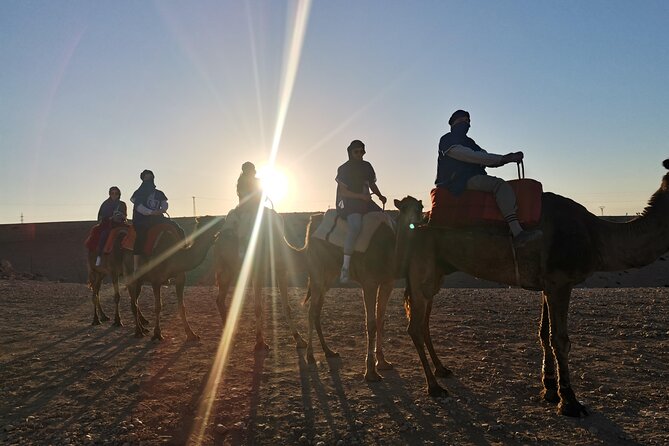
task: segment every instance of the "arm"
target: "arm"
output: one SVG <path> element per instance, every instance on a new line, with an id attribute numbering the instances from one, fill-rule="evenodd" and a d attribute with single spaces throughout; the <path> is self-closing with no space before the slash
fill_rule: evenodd
<path id="1" fill-rule="evenodd" d="M 350 191 L 346 185 L 342 182 L 337 180 L 338 186 L 338 192 L 341 197 L 346 198 L 358 199 L 367 201 L 371 200 L 370 195 L 362 193 L 358 193 Z"/>
<path id="2" fill-rule="evenodd" d="M 484 151 L 475 151 L 467 147 L 460 145 L 453 145 L 446 150 L 446 155 L 455 159 L 468 163 L 477 164 L 488 167 L 498 167 L 511 162 L 520 162 L 523 158 L 523 152 L 513 152 L 505 155 L 491 154 Z"/>
<path id="3" fill-rule="evenodd" d="M 385 205 L 385 204 L 387 200 L 385 196 L 381 193 L 376 183 L 371 183 L 370 186 L 370 188 L 374 194 L 378 196 L 380 201 Z"/>

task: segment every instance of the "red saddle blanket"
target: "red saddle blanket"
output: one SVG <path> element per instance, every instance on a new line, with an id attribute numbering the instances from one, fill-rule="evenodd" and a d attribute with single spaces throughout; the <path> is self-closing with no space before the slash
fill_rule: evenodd
<path id="1" fill-rule="evenodd" d="M 473 191 L 466 191 L 461 195 L 456 197 L 445 188 L 434 188 L 431 192 L 432 209 L 429 214 L 428 226 L 436 226 L 459 227 L 486 224 L 506 224 L 492 193 Z M 508 181 L 517 196 L 517 215 L 520 222 L 525 228 L 535 226 L 539 223 L 541 215 L 541 198 L 543 192 L 541 182 L 526 178 Z"/>
<path id="2" fill-rule="evenodd" d="M 149 256 L 151 255 L 155 246 L 164 233 L 170 233 L 177 240 L 181 240 L 181 236 L 172 224 L 164 223 L 160 223 L 150 228 L 147 235 L 142 254 Z M 122 243 L 122 248 L 129 250 L 134 250 L 134 246 L 136 238 L 136 232 L 134 226 L 131 226 L 126 237 L 125 238 Z"/>
<path id="3" fill-rule="evenodd" d="M 101 235 L 104 228 L 101 224 L 96 224 L 91 229 L 85 243 L 85 247 L 90 251 L 97 251 Z M 103 250 L 104 255 L 111 252 L 113 248 L 113 242 L 120 233 L 127 233 L 128 228 L 129 226 L 124 225 L 111 228 Z"/>

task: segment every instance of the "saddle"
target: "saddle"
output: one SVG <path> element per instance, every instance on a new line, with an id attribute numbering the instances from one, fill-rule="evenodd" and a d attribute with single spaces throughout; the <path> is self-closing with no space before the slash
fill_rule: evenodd
<path id="1" fill-rule="evenodd" d="M 461 227 L 488 225 L 505 227 L 507 224 L 498 207 L 492 193 L 467 190 L 461 195 L 456 197 L 445 188 L 434 188 L 431 192 L 432 209 L 429 213 L 428 226 L 463 228 Z M 523 178 L 508 181 L 516 196 L 517 204 L 517 216 L 523 228 L 530 228 L 538 225 L 541 217 L 541 199 L 543 191 L 541 183 L 532 179 Z"/>
<path id="2" fill-rule="evenodd" d="M 110 254 L 113 250 L 115 240 L 119 237 L 126 237 L 129 231 L 130 226 L 129 225 L 123 226 L 112 228 L 103 249 L 103 254 Z"/>
<path id="3" fill-rule="evenodd" d="M 142 248 L 142 255 L 150 256 L 160 240 L 165 233 L 170 233 L 177 240 L 181 240 L 181 236 L 175 228 L 168 223 L 160 223 L 151 227 L 148 231 L 145 244 Z M 122 243 L 122 249 L 133 250 L 136 238 L 136 231 L 133 225 L 128 229 L 128 233 Z"/>
<path id="4" fill-rule="evenodd" d="M 336 209 L 331 209 L 326 211 L 320 224 L 311 236 L 326 241 L 338 247 L 343 248 L 348 226 L 345 219 L 338 217 Z M 363 215 L 362 224 L 362 229 L 357 239 L 354 247 L 354 251 L 359 252 L 366 252 L 372 237 L 380 225 L 384 224 L 394 231 L 394 221 L 384 212 L 370 212 Z"/>
<path id="5" fill-rule="evenodd" d="M 92 227 L 84 244 L 89 251 L 97 251 L 99 242 L 104 227 L 100 224 L 97 224 Z M 127 233 L 129 226 L 127 225 L 112 227 L 111 229 L 103 250 L 103 254 L 109 254 L 113 248 L 113 242 L 120 233 Z"/>

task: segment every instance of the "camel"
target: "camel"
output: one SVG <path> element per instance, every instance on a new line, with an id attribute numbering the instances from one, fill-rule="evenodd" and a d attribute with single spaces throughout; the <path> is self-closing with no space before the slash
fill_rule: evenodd
<path id="1" fill-rule="evenodd" d="M 385 224 L 379 226 L 370 241 L 369 247 L 365 253 L 354 253 L 351 260 L 350 277 L 362 285 L 366 322 L 367 346 L 365 380 L 370 382 L 379 381 L 382 377 L 377 370 L 392 369 L 392 364 L 385 359 L 382 344 L 384 333 L 384 321 L 388 300 L 392 291 L 395 279 L 402 276 L 401 272 L 405 263 L 396 253 L 405 251 L 404 245 L 411 227 L 422 221 L 422 202 L 409 196 L 401 200 L 394 201 L 396 207 L 405 211 L 398 216 L 395 231 Z M 309 304 L 309 330 L 307 344 L 306 358 L 309 363 L 316 363 L 313 353 L 312 335 L 315 328 L 326 357 L 336 357 L 340 355 L 327 346 L 321 327 L 321 313 L 325 295 L 338 278 L 343 259 L 343 249 L 321 239 L 310 237 L 307 244 L 307 259 L 309 274 L 309 286 L 306 301 L 311 300 Z M 316 221 L 311 221 L 310 226 L 315 226 Z"/>
<path id="2" fill-rule="evenodd" d="M 188 323 L 183 297 L 185 285 L 185 273 L 197 267 L 205 259 L 210 247 L 214 244 L 217 232 L 220 228 L 220 218 L 202 217 L 197 220 L 195 232 L 189 237 L 193 243 L 188 247 L 183 247 L 183 241 L 176 238 L 172 232 L 166 231 L 159 237 L 151 255 L 147 257 L 138 270 L 133 272 L 132 259 L 125 263 L 128 280 L 128 287 L 131 298 L 131 305 L 135 315 L 136 337 L 142 337 L 149 332 L 138 305 L 138 300 L 142 283 L 148 283 L 152 285 L 155 302 L 155 322 L 153 340 L 163 340 L 160 319 L 160 315 L 162 307 L 161 286 L 174 278 L 178 303 L 179 312 L 189 341 L 200 340 L 199 336 L 195 334 Z"/>
<path id="3" fill-rule="evenodd" d="M 132 252 L 124 250 L 121 246 L 121 242 L 127 233 L 127 230 L 120 231 L 115 231 L 109 236 L 115 236 L 115 238 L 112 252 L 105 256 L 106 266 L 96 266 L 97 250 L 89 250 L 87 258 L 88 270 L 88 286 L 92 291 L 92 299 L 94 310 L 93 320 L 92 325 L 100 325 L 102 320 L 105 322 L 110 320 L 101 307 L 99 293 L 104 278 L 108 275 L 110 276 L 114 290 L 115 312 L 115 320 L 113 325 L 119 327 L 123 325 L 121 319 L 119 309 L 120 296 L 119 287 L 119 278 L 123 273 L 123 267 L 124 257 L 127 255 L 132 263 Z"/>
<path id="4" fill-rule="evenodd" d="M 254 308 L 256 319 L 256 338 L 255 351 L 269 350 L 269 346 L 265 342 L 263 332 L 264 318 L 261 291 L 268 278 L 278 286 L 283 313 L 287 320 L 292 335 L 296 343 L 296 348 L 304 348 L 307 344 L 299 333 L 293 320 L 291 308 L 288 301 L 287 282 L 287 273 L 306 271 L 304 248 L 299 249 L 293 246 L 285 239 L 283 218 L 273 210 L 264 207 L 254 252 L 249 249 L 246 254 L 252 255 L 250 279 L 254 298 Z M 242 260 L 239 254 L 239 239 L 235 231 L 225 231 L 219 237 L 215 245 L 215 258 L 216 278 L 218 286 L 217 305 L 222 320 L 225 325 L 228 315 L 228 307 L 225 302 L 230 286 L 236 282 L 242 266 Z"/>
<path id="5" fill-rule="evenodd" d="M 542 292 L 542 305 L 539 334 L 543 351 L 542 380 L 543 385 L 542 396 L 547 402 L 558 403 L 557 410 L 559 414 L 575 417 L 588 414 L 585 408 L 577 399 L 570 383 L 568 354 L 570 350 L 567 319 L 572 288 L 597 271 L 616 271 L 648 265 L 669 250 L 669 174 L 665 174 L 660 187 L 652 196 L 642 214 L 628 223 L 615 223 L 602 220 L 574 201 L 552 193 L 542 193 L 542 214 L 539 227 L 543 232 L 543 239 L 535 244 L 514 251 L 507 230 L 479 229 L 462 230 L 443 228 L 421 227 L 411 236 L 405 303 L 409 320 L 408 331 L 418 352 L 425 374 L 428 393 L 433 396 L 445 396 L 448 392 L 438 384 L 435 376 L 448 376 L 450 372 L 437 357 L 430 337 L 429 320 L 433 297 L 439 290 L 442 277 L 457 270 L 482 278 Z M 425 352 L 425 345 L 435 366 L 435 373 L 431 370 Z M 669 158 L 662 163 L 669 170 Z"/>

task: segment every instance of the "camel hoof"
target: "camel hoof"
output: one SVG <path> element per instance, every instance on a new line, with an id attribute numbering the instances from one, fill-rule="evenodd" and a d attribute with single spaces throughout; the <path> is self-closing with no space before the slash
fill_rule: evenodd
<path id="1" fill-rule="evenodd" d="M 152 340 L 162 341 L 164 340 L 164 336 L 160 333 L 155 333 L 153 337 L 152 336 Z"/>
<path id="2" fill-rule="evenodd" d="M 428 388 L 428 394 L 433 397 L 448 397 L 449 395 L 448 391 L 440 386 L 439 385 L 435 385 Z"/>
<path id="3" fill-rule="evenodd" d="M 376 362 L 376 366 L 377 370 L 392 370 L 394 366 L 393 365 L 393 364 L 389 362 L 384 359 L 381 360 Z"/>
<path id="4" fill-rule="evenodd" d="M 261 341 L 260 341 L 258 342 L 257 342 L 254 348 L 254 351 L 258 352 L 261 351 L 269 351 L 270 349 L 270 348 L 265 342 Z"/>
<path id="5" fill-rule="evenodd" d="M 100 319 L 101 319 L 102 322 L 106 322 L 110 320 L 110 318 L 108 316 L 104 315 L 102 315 Z"/>
<path id="6" fill-rule="evenodd" d="M 101 323 L 98 319 L 94 319 L 91 325 L 94 326 L 101 325 Z"/>
<path id="7" fill-rule="evenodd" d="M 443 366 L 439 367 L 436 367 L 434 373 L 436 377 L 448 377 L 453 375 L 453 372 L 449 369 Z"/>
<path id="8" fill-rule="evenodd" d="M 375 371 L 369 371 L 364 374 L 365 381 L 370 382 L 378 382 L 380 381 L 384 378 Z"/>
<path id="9" fill-rule="evenodd" d="M 115 320 L 115 323 L 114 321 L 113 326 L 118 327 L 122 327 L 125 325 L 119 320 Z"/>
<path id="10" fill-rule="evenodd" d="M 546 401 L 552 404 L 556 404 L 559 403 L 560 399 L 557 390 L 558 389 L 546 388 L 541 392 L 541 397 Z"/>
<path id="11" fill-rule="evenodd" d="M 578 418 L 580 418 L 582 414 L 584 416 L 588 416 L 588 413 L 584 406 L 577 401 L 566 402 L 562 401 L 558 404 L 557 412 L 561 415 Z"/>
<path id="12" fill-rule="evenodd" d="M 329 358 L 340 358 L 340 354 L 337 352 L 330 350 L 324 352 L 326 357 Z"/>

